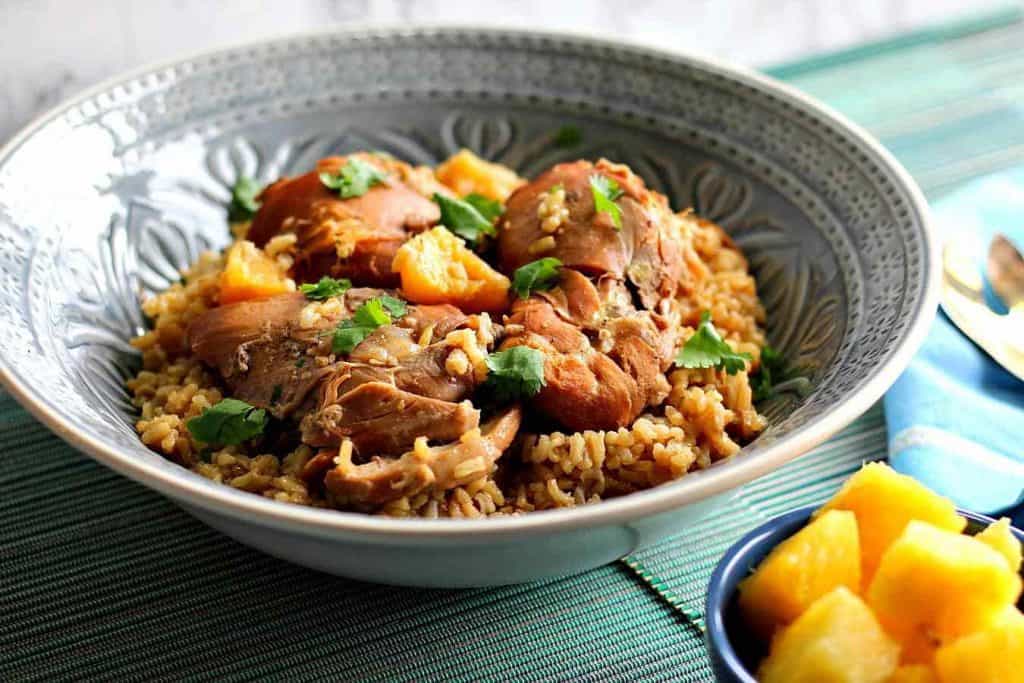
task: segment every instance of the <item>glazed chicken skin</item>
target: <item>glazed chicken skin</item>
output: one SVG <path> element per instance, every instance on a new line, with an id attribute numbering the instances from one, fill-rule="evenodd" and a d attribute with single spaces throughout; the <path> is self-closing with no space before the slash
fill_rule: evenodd
<path id="1" fill-rule="evenodd" d="M 509 198 L 499 234 L 499 263 L 502 271 L 508 273 L 539 257 L 531 247 L 546 236 L 554 237 L 554 247 L 539 255 L 560 259 L 563 265 L 591 277 L 611 276 L 620 281 L 628 281 L 635 287 L 644 307 L 653 311 L 662 299 L 673 297 L 686 273 L 682 250 L 683 241 L 664 196 L 647 189 L 642 180 L 626 167 L 602 159 L 595 163 L 581 160 L 556 165 L 513 193 Z M 617 227 L 609 213 L 596 211 L 590 178 L 601 175 L 617 183 L 624 194 L 615 202 L 621 212 L 621 228 Z M 567 216 L 553 233 L 546 231 L 538 210 L 548 193 L 555 187 L 564 188 Z"/>
<path id="2" fill-rule="evenodd" d="M 265 188 L 258 198 L 262 206 L 254 217 L 246 236 L 260 248 L 279 233 L 294 232 L 298 240 L 293 275 L 298 282 L 315 281 L 322 276 L 345 277 L 367 286 L 394 287 L 398 285 L 398 277 L 392 270 L 392 262 L 398 249 L 411 235 L 435 225 L 440 217 L 439 207 L 421 192 L 449 192 L 441 186 L 426 179 L 421 171 L 399 161 L 367 153 L 360 153 L 342 157 L 329 157 L 319 161 L 315 170 L 300 176 L 278 180 Z M 372 186 L 364 195 L 343 199 L 321 181 L 320 173 L 335 173 L 354 157 L 388 174 L 385 182 Z"/>

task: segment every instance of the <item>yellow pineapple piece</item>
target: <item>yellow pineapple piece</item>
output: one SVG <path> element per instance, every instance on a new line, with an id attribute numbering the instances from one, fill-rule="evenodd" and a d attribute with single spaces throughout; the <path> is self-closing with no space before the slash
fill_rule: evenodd
<path id="1" fill-rule="evenodd" d="M 1016 601 L 1021 591 L 1021 578 L 1010 570 L 1003 556 L 975 538 L 944 530 L 923 522 L 911 521 L 902 535 L 893 542 L 882 558 L 867 593 L 868 601 L 886 630 L 904 645 L 903 661 L 907 663 L 928 663 L 933 648 L 985 627 L 999 614 Z"/>
<path id="2" fill-rule="evenodd" d="M 856 592 L 860 585 L 859 545 L 856 518 L 852 512 L 835 510 L 823 514 L 794 535 L 781 543 L 761 562 L 756 571 L 739 584 L 739 605 L 746 621 L 767 641 L 777 628 L 789 624 L 802 614 L 812 602 L 839 586 L 845 586 Z"/>
<path id="3" fill-rule="evenodd" d="M 485 161 L 467 149 L 463 149 L 439 165 L 435 171 L 436 178 L 443 184 L 451 189 L 458 195 L 463 196 L 475 193 L 503 203 L 513 191 L 525 183 L 513 170 L 503 165 Z"/>
<path id="4" fill-rule="evenodd" d="M 862 559 L 861 577 L 864 587 L 868 585 L 886 549 L 903 531 L 909 521 L 916 520 L 929 523 L 941 529 L 958 533 L 964 529 L 967 521 L 958 515 L 952 502 L 933 492 L 912 478 L 898 473 L 882 463 L 869 463 L 849 479 L 841 489 L 816 515 L 832 509 L 853 511 L 857 518 Z"/>
<path id="5" fill-rule="evenodd" d="M 245 240 L 234 243 L 227 252 L 225 266 L 219 281 L 220 286 L 219 299 L 221 304 L 228 304 L 246 300 L 267 298 L 294 290 L 294 284 L 289 281 L 275 260 L 268 256 L 251 242 Z"/>
<path id="6" fill-rule="evenodd" d="M 935 666 L 942 683 L 1024 683 L 1024 617 L 1016 608 L 1009 610 L 990 627 L 959 639 L 939 649 L 935 656 Z"/>
<path id="7" fill-rule="evenodd" d="M 899 667 L 884 683 L 940 683 L 932 668 L 926 665 L 908 665 Z"/>
<path id="8" fill-rule="evenodd" d="M 1019 572 L 1022 560 L 1022 547 L 1020 543 L 1011 531 L 1010 520 L 1006 518 L 1002 518 L 973 537 L 994 549 L 1006 558 L 1012 571 Z"/>
<path id="9" fill-rule="evenodd" d="M 770 654 L 763 662 L 758 672 L 758 680 L 762 683 L 884 683 L 897 667 L 900 647 L 884 631 L 866 604 L 846 587 L 841 586 L 816 601 L 788 627 L 781 631 L 772 642 Z"/>
<path id="10" fill-rule="evenodd" d="M 501 311 L 508 307 L 509 280 L 466 246 L 462 239 L 441 226 L 421 233 L 406 242 L 396 252 L 391 268 L 401 276 L 401 294 L 412 303 L 436 304 L 451 303 L 466 312 Z"/>

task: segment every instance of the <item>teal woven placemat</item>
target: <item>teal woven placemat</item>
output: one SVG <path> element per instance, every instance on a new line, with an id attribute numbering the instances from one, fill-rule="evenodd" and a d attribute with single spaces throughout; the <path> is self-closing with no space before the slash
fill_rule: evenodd
<path id="1" fill-rule="evenodd" d="M 863 461 L 884 455 L 886 429 L 878 406 L 817 451 L 743 489 L 726 509 L 679 536 L 624 561 L 575 577 L 524 586 L 472 591 L 429 591 L 373 586 L 308 571 L 252 551 L 206 528 L 158 496 L 102 468 L 62 443 L 0 392 L 0 680 L 264 679 L 343 680 L 651 680 L 710 681 L 711 675 L 698 626 L 685 614 L 699 613 L 708 576 L 724 548 L 758 522 L 792 507 L 822 500 Z M 832 104 L 880 136 L 934 198 L 973 177 L 1024 161 L 1024 133 L 1015 110 L 1024 97 L 1024 27 L 1011 12 L 770 70 Z"/>

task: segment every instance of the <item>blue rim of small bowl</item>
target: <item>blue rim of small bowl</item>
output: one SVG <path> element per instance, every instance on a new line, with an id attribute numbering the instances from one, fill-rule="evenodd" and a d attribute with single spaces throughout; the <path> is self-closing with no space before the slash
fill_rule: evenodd
<path id="1" fill-rule="evenodd" d="M 728 548 L 714 570 L 710 579 L 706 596 L 706 638 L 709 655 L 733 675 L 740 683 L 757 683 L 755 678 L 748 670 L 731 642 L 726 621 L 726 613 L 735 595 L 735 588 L 726 595 L 724 585 L 735 578 L 737 582 L 748 574 L 764 557 L 772 549 L 804 527 L 811 516 L 820 506 L 815 505 L 795 509 L 774 518 L 755 528 Z M 958 509 L 958 513 L 972 522 L 983 525 L 992 524 L 995 519 L 986 515 Z M 777 539 L 763 555 L 754 553 L 768 539 Z M 1012 533 L 1024 544 L 1024 532 L 1011 526 Z"/>

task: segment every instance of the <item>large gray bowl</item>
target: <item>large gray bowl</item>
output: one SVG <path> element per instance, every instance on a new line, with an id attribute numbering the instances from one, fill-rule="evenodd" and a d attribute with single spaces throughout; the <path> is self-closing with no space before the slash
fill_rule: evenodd
<path id="1" fill-rule="evenodd" d="M 921 194 L 901 167 L 872 138 L 807 97 L 763 77 L 713 62 L 574 37 L 472 29 L 416 29 L 309 35 L 199 55 L 109 81 L 43 116 L 0 152 L 0 379 L 25 406 L 59 435 L 98 461 L 174 500 L 191 513 L 241 541 L 286 559 L 342 575 L 383 582 L 437 586 L 489 585 L 523 581 L 582 570 L 607 562 L 682 529 L 739 487 L 814 447 L 867 409 L 896 378 L 922 340 L 935 307 L 937 263 Z M 203 249 L 227 242 L 223 208 L 235 177 L 244 173 L 263 181 L 309 168 L 320 155 L 361 148 L 384 149 L 413 162 L 435 163 L 463 146 L 531 175 L 563 158 L 604 156 L 627 163 L 680 208 L 690 205 L 727 228 L 751 258 L 768 311 L 770 339 L 805 376 L 764 407 L 772 425 L 739 456 L 672 484 L 592 506 L 481 521 L 397 520 L 286 505 L 212 483 L 149 452 L 138 440 L 123 380 L 138 363 L 127 341 L 146 325 L 137 303 L 141 293 L 162 290 Z M 565 123 L 578 124 L 585 138 L 580 148 L 565 150 L 551 145 L 552 133 Z"/>

